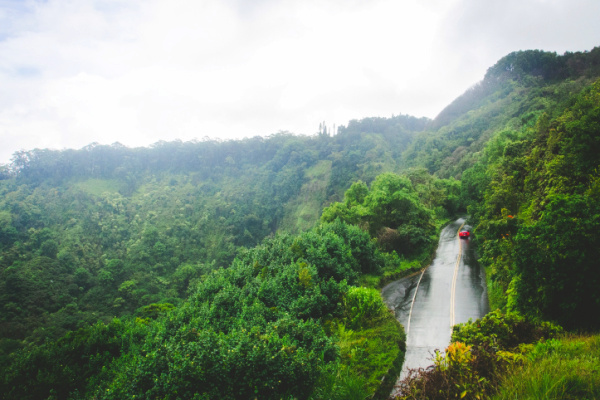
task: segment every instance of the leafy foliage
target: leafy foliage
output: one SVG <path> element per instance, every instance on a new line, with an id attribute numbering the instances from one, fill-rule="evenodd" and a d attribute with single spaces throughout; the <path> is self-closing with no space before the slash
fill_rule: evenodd
<path id="1" fill-rule="evenodd" d="M 598 227 L 600 223 L 600 198 L 596 189 L 598 180 L 600 133 L 600 80 L 576 95 L 570 98 L 553 119 L 547 114 L 540 116 L 535 125 L 518 131 L 505 131 L 498 134 L 486 147 L 484 159 L 464 175 L 469 177 L 463 196 L 471 201 L 469 209 L 478 225 L 476 232 L 481 244 L 483 262 L 486 266 L 493 285 L 502 293 L 496 305 L 518 310 L 535 317 L 554 320 L 568 328 L 597 329 L 599 320 L 588 316 L 600 313 L 600 299 L 595 288 L 600 280 L 600 270 L 597 263 L 600 238 Z M 480 194 L 473 197 L 478 189 Z"/>
<path id="2" fill-rule="evenodd" d="M 516 348 L 521 344 L 529 344 L 556 336 L 562 332 L 562 328 L 547 322 L 536 324 L 516 313 L 506 314 L 502 314 L 498 309 L 489 313 L 485 316 L 477 321 L 458 324 L 453 327 L 452 341 L 465 343 L 470 345 L 483 346 L 496 351 L 507 350 L 512 350 Z"/>
<path id="3" fill-rule="evenodd" d="M 597 291 L 600 280 L 600 271 L 597 263 L 600 258 L 600 203 L 597 199 L 576 195 L 557 195 L 549 198 L 549 202 L 542 216 L 534 225 L 521 227 L 516 238 L 516 272 L 520 278 L 516 281 L 517 299 L 519 307 L 530 314 L 546 317 L 560 322 L 569 327 L 579 327 L 597 328 L 599 323 L 592 315 L 598 315 L 600 311 L 600 298 Z"/>
<path id="4" fill-rule="evenodd" d="M 106 325 L 101 323 L 69 333 L 57 341 L 22 350 L 15 358 L 13 354 L 12 363 L 4 366 L 0 382 L 4 399 L 27 399 L 64 398 L 91 390 L 97 382 L 112 378 L 113 372 L 110 367 L 113 361 L 129 350 L 132 341 L 140 340 L 145 333 L 138 328 L 116 319 Z"/>
<path id="5" fill-rule="evenodd" d="M 452 342 L 443 354 L 437 351 L 432 368 L 414 370 L 401 382 L 398 388 L 400 392 L 396 399 L 433 399 L 454 398 L 477 399 L 488 398 L 495 393 L 503 377 L 510 368 L 517 367 L 525 361 L 529 350 L 533 347 L 533 343 L 556 336 L 561 332 L 561 328 L 548 323 L 536 324 L 517 314 L 503 314 L 496 310 L 481 319 L 458 325 L 453 327 Z"/>
<path id="6" fill-rule="evenodd" d="M 378 291 L 373 289 L 358 287 L 353 287 L 348 290 L 344 299 L 344 308 L 345 312 L 344 316 L 345 320 L 345 325 L 351 329 L 356 329 L 357 327 L 366 326 L 368 321 L 373 318 L 377 318 L 388 310 L 382 302 Z"/>
<path id="7" fill-rule="evenodd" d="M 338 221 L 296 236 L 282 235 L 266 240 L 259 246 L 242 252 L 227 269 L 216 269 L 205 276 L 185 303 L 175 308 L 170 304 L 152 304 L 141 309 L 139 318 L 125 323 L 116 320 L 106 328 L 102 323 L 80 331 L 57 342 L 34 348 L 33 353 L 22 351 L 13 354 L 4 374 L 3 391 L 7 398 L 45 398 L 55 395 L 61 398 L 89 398 L 119 399 L 132 397 L 173 399 L 184 398 L 307 398 L 321 394 L 340 395 L 351 385 L 356 385 L 373 394 L 382 376 L 402 355 L 403 338 L 392 315 L 387 312 L 377 291 L 350 287 L 362 271 L 379 271 L 384 261 L 367 233 Z M 361 334 L 361 343 L 348 343 L 340 332 L 349 332 L 351 327 Z M 135 291 L 136 281 L 127 281 L 120 286 L 124 297 Z M 343 356 L 348 353 L 364 355 L 350 360 Z M 339 326 L 335 333 L 324 327 Z M 83 374 L 76 375 L 77 368 L 82 368 Z M 52 359 L 58 352 L 63 352 L 56 360 Z"/>
<path id="8" fill-rule="evenodd" d="M 92 144 L 80 150 L 55 151 L 39 149 L 15 153 L 12 164 L 1 169 L 7 173 L 0 185 L 0 341 L 42 342 L 59 338 L 67 332 L 101 320 L 107 323 L 114 317 L 140 316 L 141 308 L 154 303 L 179 304 L 201 278 L 215 268 L 228 266 L 243 248 L 250 248 L 279 231 L 297 233 L 308 230 L 317 224 L 324 204 L 341 197 L 353 178 L 371 180 L 382 171 L 398 169 L 395 156 L 405 148 L 415 129 L 422 129 L 426 122 L 406 115 L 369 121 L 354 121 L 336 135 L 296 136 L 286 133 L 237 141 L 160 142 L 149 148 L 129 149 L 117 143 L 110 146 Z"/>
<path id="9" fill-rule="evenodd" d="M 344 195 L 344 202 L 337 202 L 324 209 L 321 219 L 324 223 L 339 219 L 347 223 L 358 225 L 369 231 L 372 237 L 376 238 L 380 248 L 388 252 L 412 256 L 430 247 L 433 243 L 432 236 L 435 232 L 436 214 L 424 204 L 428 204 L 439 213 L 438 218 L 442 219 L 450 212 L 455 212 L 456 208 L 452 205 L 452 197 L 458 198 L 459 185 L 451 181 L 437 181 L 422 170 L 414 170 L 405 176 L 389 173 L 380 174 L 372 183 L 370 188 L 362 181 L 354 182 Z M 445 204 L 450 210 L 443 208 Z"/>

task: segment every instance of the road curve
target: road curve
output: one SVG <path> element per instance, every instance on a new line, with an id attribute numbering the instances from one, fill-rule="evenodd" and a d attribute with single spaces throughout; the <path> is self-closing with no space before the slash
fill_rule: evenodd
<path id="1" fill-rule="evenodd" d="M 390 283 L 382 289 L 382 296 L 387 306 L 395 312 L 396 317 L 403 325 L 407 333 L 407 350 L 401 377 L 405 376 L 408 369 L 426 367 L 432 364 L 432 356 L 436 349 L 443 350 L 447 347 L 450 341 L 452 325 L 481 317 L 486 314 L 489 310 L 484 270 L 477 264 L 469 239 L 459 239 L 457 233 L 460 227 L 466 223 L 462 218 L 451 223 L 442 230 L 436 254 L 432 263 L 424 272 Z"/>

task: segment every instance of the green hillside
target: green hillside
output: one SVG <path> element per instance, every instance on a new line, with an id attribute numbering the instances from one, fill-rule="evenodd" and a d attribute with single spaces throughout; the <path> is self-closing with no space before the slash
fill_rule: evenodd
<path id="1" fill-rule="evenodd" d="M 452 177 L 460 178 L 462 172 L 479 160 L 486 143 L 500 131 L 507 129 L 517 130 L 535 123 L 541 114 L 550 113 L 559 109 L 563 103 L 600 77 L 600 48 L 595 48 L 588 53 L 566 53 L 562 55 L 540 51 L 521 51 L 512 53 L 501 59 L 487 71 L 484 80 L 475 85 L 454 101 L 441 112 L 424 132 L 419 133 L 404 154 L 404 166 L 421 166 L 442 177 Z"/>
<path id="2" fill-rule="evenodd" d="M 244 398 L 345 398 L 386 397 L 405 354 L 402 329 L 385 309 L 374 288 L 423 266 L 432 254 L 439 228 L 451 217 L 468 212 L 482 265 L 486 268 L 491 304 L 500 310 L 482 322 L 455 328 L 454 354 L 463 356 L 458 364 L 439 358 L 430 378 L 453 383 L 459 397 L 491 396 L 500 385 L 516 386 L 506 374 L 507 367 L 531 368 L 524 358 L 542 359 L 538 342 L 552 336 L 569 348 L 572 339 L 562 338 L 561 331 L 596 332 L 600 329 L 599 260 L 600 232 L 600 47 L 589 52 L 559 54 L 526 50 L 509 54 L 489 69 L 483 81 L 467 91 L 432 120 L 403 115 L 350 121 L 331 137 L 325 130 L 311 137 L 282 132 L 268 137 L 229 141 L 160 142 L 146 149 L 92 144 L 80 150 L 36 150 L 16 152 L 11 164 L 0 167 L 0 386 L 4 399 L 155 398 L 173 399 Z M 522 339 L 493 344 L 480 338 L 501 334 Z M 597 340 L 580 339 L 592 348 Z M 564 350 L 574 358 L 581 357 L 577 351 Z M 490 363 L 470 365 L 476 358 Z M 448 381 L 446 371 L 459 374 Z"/>
<path id="3" fill-rule="evenodd" d="M 410 140 L 413 130 L 422 128 L 427 121 L 404 116 L 379 121 L 386 129 L 381 132 L 362 132 L 365 123 L 352 122 L 337 136 L 300 137 L 282 133 L 271 137 L 225 142 L 158 143 L 151 148 L 128 149 L 117 144 L 110 146 L 91 145 L 81 150 L 52 151 L 39 149 L 15 154 L 10 176 L 0 182 L 0 216 L 2 220 L 0 301 L 3 306 L 1 335 L 5 338 L 42 342 L 46 339 L 56 339 L 67 331 L 100 320 L 108 322 L 115 316 L 131 315 L 141 306 L 163 301 L 176 303 L 187 296 L 187 290 L 204 274 L 216 268 L 228 266 L 241 249 L 254 247 L 264 238 L 279 232 L 301 233 L 316 225 L 324 205 L 342 198 L 344 191 L 355 180 L 371 181 L 381 172 L 399 170 L 393 151 L 400 152 Z"/>
<path id="4" fill-rule="evenodd" d="M 600 388 L 595 372 L 600 367 L 597 333 L 600 328 L 600 299 L 597 288 L 600 278 L 599 256 L 600 242 L 600 200 L 597 189 L 600 168 L 600 83 L 598 71 L 598 52 L 597 48 L 590 53 L 557 55 L 535 51 L 512 53 L 489 70 L 484 81 L 446 109 L 433 124 L 447 123 L 430 135 L 421 134 L 404 155 L 416 165 L 424 165 L 441 176 L 461 176 L 461 203 L 467 207 L 482 263 L 486 269 L 491 307 L 499 309 L 480 320 L 454 327 L 453 342 L 446 355 L 436 357 L 434 368 L 417 373 L 403 381 L 400 399 L 435 398 L 442 392 L 446 398 L 543 398 L 554 399 L 597 398 Z M 572 332 L 589 332 L 597 335 L 572 338 L 555 323 Z M 438 157 L 427 160 L 424 155 L 435 152 Z"/>

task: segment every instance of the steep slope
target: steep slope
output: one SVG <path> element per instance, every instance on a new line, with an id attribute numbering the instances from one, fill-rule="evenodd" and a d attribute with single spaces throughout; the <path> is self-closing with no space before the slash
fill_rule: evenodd
<path id="1" fill-rule="evenodd" d="M 598 189 L 600 165 L 600 79 L 578 94 L 568 99 L 565 105 L 539 117 L 535 125 L 517 131 L 505 130 L 486 145 L 483 158 L 475 166 L 464 173 L 463 188 L 465 196 L 471 203 L 469 210 L 478 226 L 475 232 L 480 237 L 483 264 L 489 269 L 494 305 L 520 311 L 534 317 L 553 320 L 568 328 L 600 329 L 600 298 L 596 287 L 600 282 L 600 269 L 597 261 L 600 257 L 600 198 Z"/>
<path id="2" fill-rule="evenodd" d="M 484 80 L 450 105 L 435 119 L 427 130 L 419 134 L 403 155 L 407 166 L 424 166 L 435 175 L 460 177 L 462 182 L 462 201 L 476 227 L 475 238 L 479 243 L 482 263 L 487 268 L 493 306 L 524 313 L 531 317 L 552 320 L 572 329 L 597 329 L 599 319 L 588 317 L 599 312 L 595 287 L 600 281 L 600 270 L 597 265 L 600 237 L 598 233 L 600 202 L 595 189 L 600 165 L 598 94 L 600 71 L 600 47 L 589 52 L 557 54 L 538 51 L 522 51 L 509 54 L 488 70 Z"/>
<path id="3" fill-rule="evenodd" d="M 405 167 L 421 166 L 441 177 L 460 177 L 462 172 L 478 160 L 485 145 L 497 132 L 506 129 L 517 129 L 535 122 L 540 114 L 551 110 L 559 104 L 580 91 L 600 75 L 600 48 L 595 48 L 589 52 L 557 54 L 537 50 L 513 52 L 502 59 L 487 71 L 484 80 L 468 90 L 442 111 L 425 131 L 417 135 L 403 155 Z"/>

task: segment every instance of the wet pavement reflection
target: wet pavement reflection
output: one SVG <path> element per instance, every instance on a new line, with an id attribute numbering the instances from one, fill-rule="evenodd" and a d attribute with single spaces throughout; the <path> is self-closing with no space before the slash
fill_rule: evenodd
<path id="1" fill-rule="evenodd" d="M 389 284 L 382 289 L 382 296 L 385 302 L 394 313 L 407 332 L 407 351 L 401 378 L 405 376 L 408 369 L 423 368 L 433 364 L 432 358 L 436 349 L 443 350 L 450 344 L 451 330 L 451 321 L 455 324 L 483 317 L 489 310 L 484 271 L 477 263 L 469 239 L 458 239 L 457 232 L 466 221 L 462 218 L 450 224 L 442 230 L 435 257 L 431 265 L 421 274 L 417 274 Z M 463 229 L 471 229 L 467 224 Z"/>

